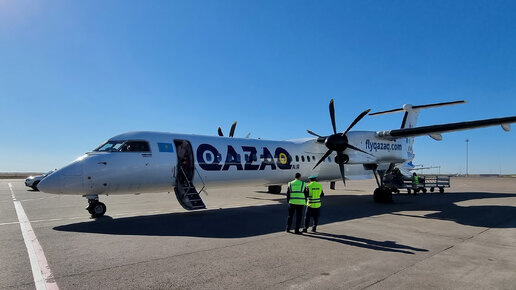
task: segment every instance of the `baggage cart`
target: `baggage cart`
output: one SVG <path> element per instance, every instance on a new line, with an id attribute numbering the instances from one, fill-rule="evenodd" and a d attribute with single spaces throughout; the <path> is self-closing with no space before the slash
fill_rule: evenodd
<path id="1" fill-rule="evenodd" d="M 412 178 L 403 178 L 403 180 L 398 180 L 390 178 L 386 178 L 384 182 L 385 186 L 391 189 L 395 193 L 400 193 L 400 189 L 406 189 L 408 194 L 421 192 L 425 193 L 428 191 L 433 192 L 437 190 L 441 193 L 444 193 L 444 189 L 450 187 L 450 176 L 442 175 L 419 175 L 419 183 L 415 191 L 412 182 Z"/>

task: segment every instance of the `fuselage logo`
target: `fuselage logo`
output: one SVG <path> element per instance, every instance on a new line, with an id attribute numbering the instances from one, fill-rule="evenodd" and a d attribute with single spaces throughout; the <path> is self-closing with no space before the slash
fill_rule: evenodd
<path id="1" fill-rule="evenodd" d="M 288 151 L 281 147 L 277 147 L 274 151 L 274 156 L 267 147 L 261 148 L 260 158 L 258 158 L 258 151 L 256 147 L 250 146 L 240 146 L 245 158 L 242 161 L 242 154 L 238 153 L 232 145 L 227 145 L 226 152 L 226 156 L 225 160 L 222 160 L 222 156 L 217 148 L 210 144 L 202 144 L 198 146 L 196 154 L 198 164 L 203 170 L 212 171 L 228 170 L 233 167 L 237 170 L 241 171 L 242 170 L 264 170 L 267 168 L 274 170 L 278 169 L 285 170 L 292 169 L 292 158 Z"/>
<path id="2" fill-rule="evenodd" d="M 391 143 L 377 142 L 373 142 L 368 139 L 367 139 L 365 143 L 367 149 L 371 152 L 374 150 L 376 153 L 378 150 L 383 151 L 401 151 L 402 149 L 402 145 L 397 143 Z"/>

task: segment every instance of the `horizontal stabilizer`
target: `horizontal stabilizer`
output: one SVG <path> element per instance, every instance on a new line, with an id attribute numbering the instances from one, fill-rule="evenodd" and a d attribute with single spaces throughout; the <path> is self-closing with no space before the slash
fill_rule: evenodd
<path id="1" fill-rule="evenodd" d="M 395 130 L 380 131 L 376 133 L 378 137 L 383 138 L 390 139 L 394 139 L 412 137 L 420 136 L 425 135 L 432 135 L 436 136 L 436 134 L 463 130 L 470 129 L 486 127 L 498 125 L 503 125 L 507 128 L 508 124 L 512 123 L 516 123 L 516 115 L 511 117 L 497 118 L 480 120 L 445 124 L 427 126 L 410 128 L 395 129 Z"/>
<path id="2" fill-rule="evenodd" d="M 430 104 L 412 106 L 414 105 L 405 105 L 401 108 L 400 108 L 384 111 L 372 113 L 368 114 L 371 116 L 385 114 L 400 112 L 411 110 L 415 110 L 422 109 L 437 107 L 452 105 L 467 103 L 463 100 L 460 101 L 446 102 Z"/>

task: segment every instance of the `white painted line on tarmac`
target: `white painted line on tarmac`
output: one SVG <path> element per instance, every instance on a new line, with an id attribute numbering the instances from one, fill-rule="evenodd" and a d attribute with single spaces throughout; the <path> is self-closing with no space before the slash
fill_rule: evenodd
<path id="1" fill-rule="evenodd" d="M 36 201 L 48 199 L 58 198 L 60 196 L 50 196 L 48 197 L 36 198 L 21 200 L 19 200 L 23 202 L 30 201 Z"/>
<path id="2" fill-rule="evenodd" d="M 138 211 L 124 212 L 112 213 L 108 216 L 119 218 L 125 218 L 136 217 L 144 215 L 161 214 L 187 213 L 188 211 L 181 209 L 169 209 L 150 211 Z M 227 209 L 234 208 L 269 205 L 270 204 L 250 203 L 235 203 L 231 204 L 227 204 L 213 205 L 206 209 L 207 210 Z M 73 220 L 89 221 L 92 219 L 85 216 L 78 216 L 74 217 L 69 217 L 48 219 L 34 220 L 30 221 L 31 224 L 37 223 L 62 221 Z M 18 224 L 21 222 L 6 222 L 4 223 L 0 223 L 0 226 L 4 226 Z M 30 201 L 32 200 L 19 200 L 20 202 Z M 272 204 L 277 204 L 275 203 L 269 203 Z"/>
<path id="3" fill-rule="evenodd" d="M 42 248 L 33 230 L 30 222 L 21 204 L 21 202 L 16 199 L 13 188 L 11 183 L 8 183 L 20 225 L 21 230 L 28 253 L 30 262 L 35 284 L 37 290 L 44 289 L 59 289 L 54 279 Z"/>
<path id="4" fill-rule="evenodd" d="M 8 225 L 19 224 L 19 222 L 8 222 L 4 223 L 0 223 L 0 226 Z"/>

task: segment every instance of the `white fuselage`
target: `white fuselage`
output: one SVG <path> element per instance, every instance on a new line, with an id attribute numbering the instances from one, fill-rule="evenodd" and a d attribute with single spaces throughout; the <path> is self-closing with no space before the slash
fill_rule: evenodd
<path id="1" fill-rule="evenodd" d="M 191 146 L 193 161 L 193 183 L 198 189 L 203 186 L 207 188 L 242 184 L 251 185 L 282 185 L 293 179 L 297 171 L 304 177 L 316 174 L 321 181 L 340 179 L 339 165 L 335 162 L 336 152 L 332 154 L 313 171 L 314 166 L 328 149 L 323 143 L 319 143 L 314 139 L 308 139 L 289 141 L 276 141 L 167 133 L 151 132 L 131 132 L 112 137 L 108 141 L 119 141 L 132 140 L 148 142 L 149 152 L 104 152 L 93 151 L 84 155 L 72 163 L 50 175 L 41 182 L 40 186 L 44 192 L 59 194 L 93 195 L 106 194 L 127 194 L 170 191 L 174 188 L 180 168 L 178 164 L 178 149 L 177 142 L 187 141 Z M 347 134 L 349 143 L 375 156 L 372 156 L 353 150 L 343 152 L 349 156 L 349 161 L 345 166 L 345 174 L 348 179 L 370 177 L 373 171 L 364 169 L 364 164 L 377 164 L 379 169 L 386 169 L 392 163 L 401 163 L 414 157 L 407 152 L 408 140 L 387 141 L 375 137 L 375 132 L 354 131 Z"/>

